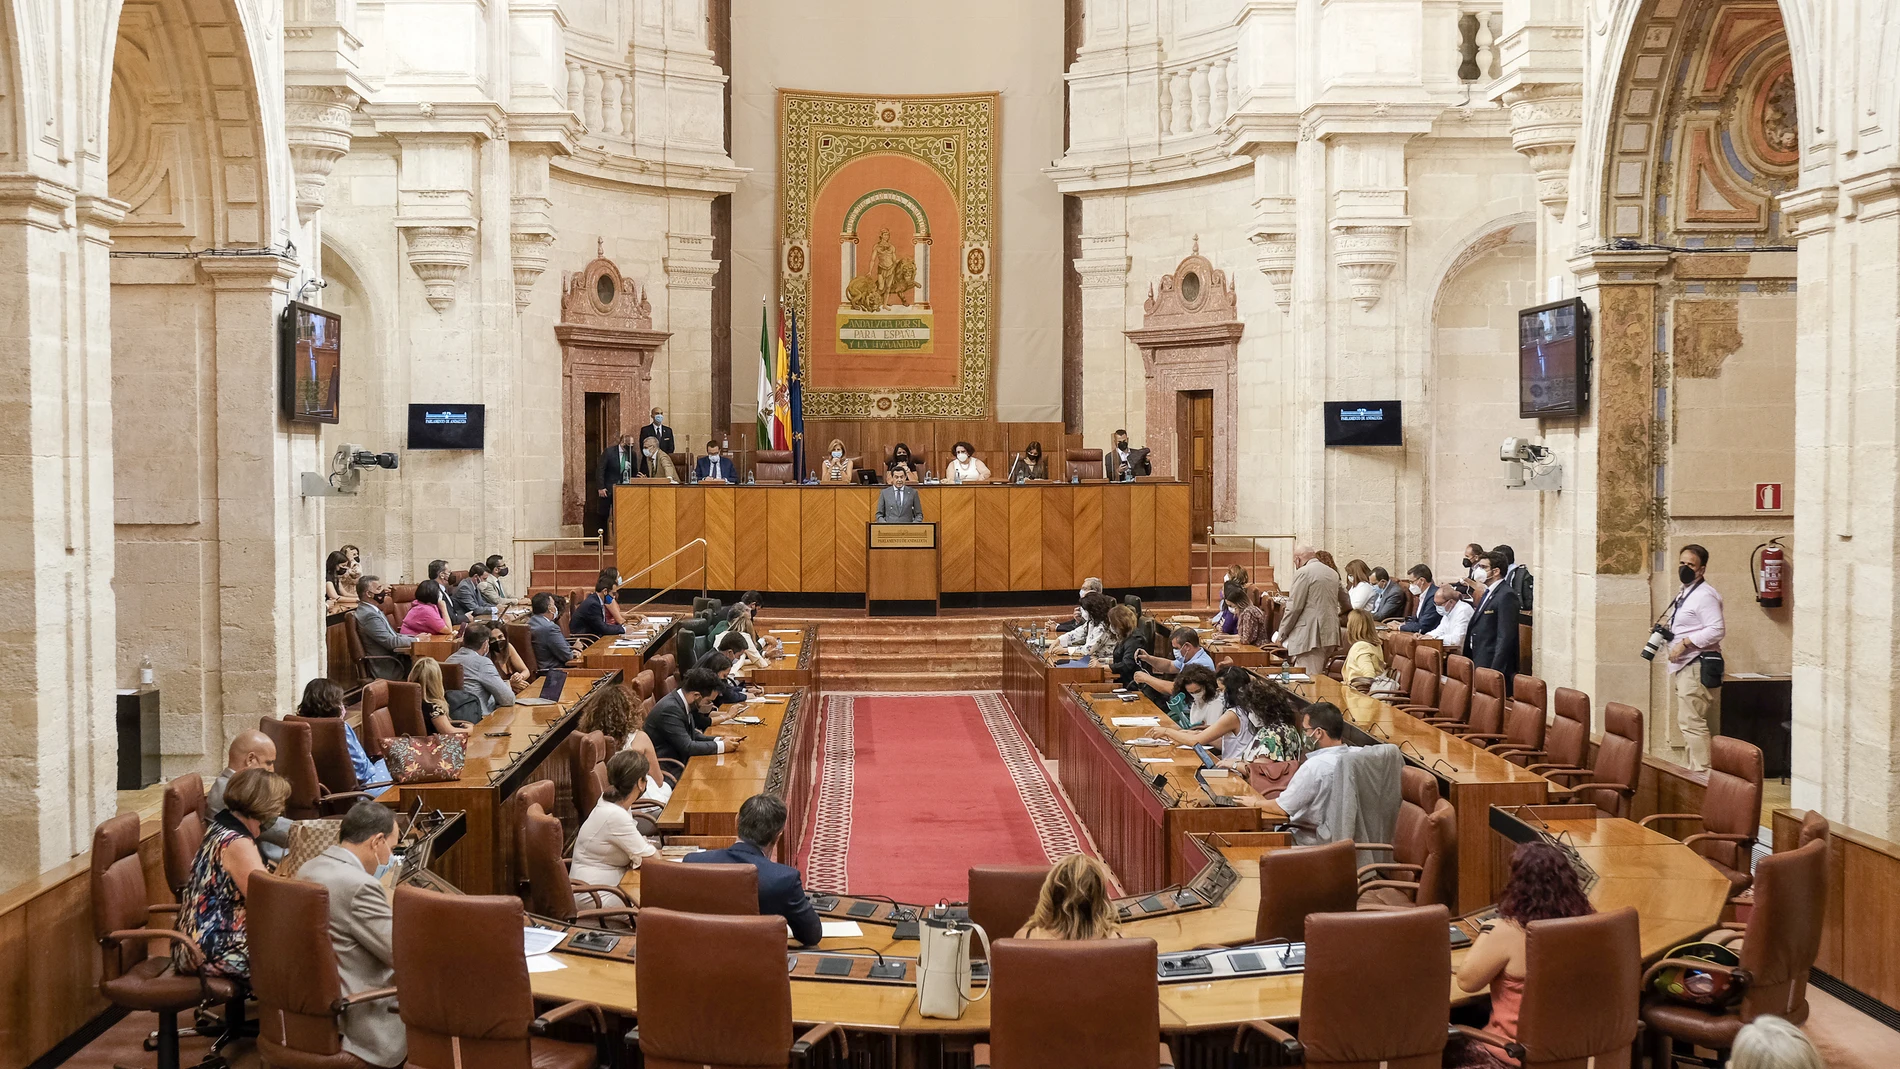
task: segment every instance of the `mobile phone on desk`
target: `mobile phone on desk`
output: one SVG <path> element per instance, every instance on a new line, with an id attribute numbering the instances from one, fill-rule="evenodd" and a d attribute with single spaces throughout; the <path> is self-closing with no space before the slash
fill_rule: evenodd
<path id="1" fill-rule="evenodd" d="M 493 738 L 502 738 L 511 736 L 511 732 L 507 730 L 498 730 L 496 731 L 488 731 L 483 733 L 484 737 Z"/>

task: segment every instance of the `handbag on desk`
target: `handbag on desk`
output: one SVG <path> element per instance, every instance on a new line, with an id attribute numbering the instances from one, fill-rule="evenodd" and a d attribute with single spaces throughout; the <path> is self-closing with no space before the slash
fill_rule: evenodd
<path id="1" fill-rule="evenodd" d="M 465 767 L 466 751 L 463 737 L 452 735 L 434 735 L 425 737 L 395 737 L 386 744 L 385 757 L 387 767 L 395 784 L 405 785 L 456 780 L 462 776 Z"/>
<path id="2" fill-rule="evenodd" d="M 972 931 L 981 939 L 987 961 L 990 955 L 990 942 L 983 928 L 966 920 L 933 918 L 926 915 L 919 927 L 920 944 L 917 974 L 917 1005 L 921 1016 L 945 1019 L 961 1019 L 967 1005 L 988 996 L 987 985 L 982 996 L 971 998 L 972 974 L 970 955 L 970 938 Z"/>
<path id="3" fill-rule="evenodd" d="M 285 878 L 293 877 L 303 865 L 340 841 L 341 820 L 320 818 L 293 822 L 290 827 L 285 855 L 276 867 L 275 874 Z"/>

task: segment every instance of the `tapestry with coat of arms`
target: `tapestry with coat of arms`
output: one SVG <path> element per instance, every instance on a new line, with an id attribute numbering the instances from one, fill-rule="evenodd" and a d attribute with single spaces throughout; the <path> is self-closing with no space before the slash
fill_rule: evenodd
<path id="1" fill-rule="evenodd" d="M 780 90 L 780 293 L 799 328 L 805 419 L 992 419 L 991 383 L 995 361 L 998 94 L 877 97 Z"/>

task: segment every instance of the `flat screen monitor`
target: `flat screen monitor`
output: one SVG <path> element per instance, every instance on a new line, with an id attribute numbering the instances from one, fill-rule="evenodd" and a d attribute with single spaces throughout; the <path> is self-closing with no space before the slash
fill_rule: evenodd
<path id="1" fill-rule="evenodd" d="M 281 389 L 285 417 L 294 422 L 337 423 L 340 417 L 340 317 L 334 312 L 293 301 L 288 303 L 280 318 Z"/>
<path id="2" fill-rule="evenodd" d="M 1401 403 L 1396 400 L 1375 401 L 1324 402 L 1325 444 L 1330 447 L 1379 446 L 1401 446 L 1403 442 Z"/>
<path id="3" fill-rule="evenodd" d="M 1587 412 L 1590 348 L 1589 311 L 1583 300 L 1575 298 L 1522 310 L 1519 315 L 1520 418 L 1575 417 Z"/>
<path id="4" fill-rule="evenodd" d="M 481 404 L 443 404 L 410 404 L 409 409 L 407 448 L 411 450 L 480 450 L 484 448 L 485 424 L 485 406 Z"/>

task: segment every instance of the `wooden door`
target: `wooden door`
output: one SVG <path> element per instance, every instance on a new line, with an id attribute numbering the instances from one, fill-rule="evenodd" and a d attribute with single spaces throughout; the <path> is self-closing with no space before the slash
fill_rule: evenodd
<path id="1" fill-rule="evenodd" d="M 1179 421 L 1178 476 L 1189 483 L 1191 541 L 1201 543 L 1213 521 L 1213 472 L 1214 440 L 1212 391 L 1183 391 L 1178 396 Z"/>
<path id="2" fill-rule="evenodd" d="M 585 417 L 583 459 L 586 469 L 584 504 L 584 531 L 591 532 L 604 528 L 604 503 L 598 492 L 601 488 L 599 460 L 604 452 L 617 441 L 620 430 L 620 394 L 587 392 L 584 399 L 584 413 Z"/>

